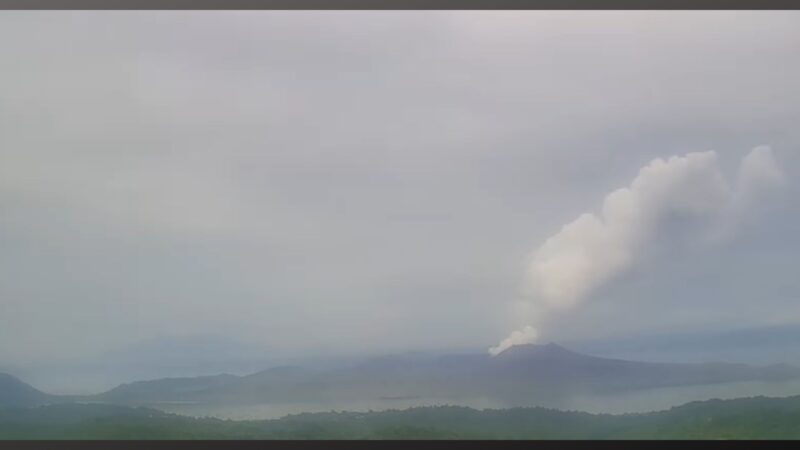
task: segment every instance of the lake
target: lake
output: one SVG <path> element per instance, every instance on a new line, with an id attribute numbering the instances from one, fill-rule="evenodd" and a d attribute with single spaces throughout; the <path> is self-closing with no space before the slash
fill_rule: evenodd
<path id="1" fill-rule="evenodd" d="M 167 412 L 198 417 L 206 416 L 227 419 L 244 420 L 273 419 L 292 414 L 316 412 L 345 411 L 361 412 L 394 409 L 403 409 L 419 406 L 452 405 L 466 406 L 478 409 L 491 408 L 504 408 L 518 406 L 541 406 L 555 409 L 617 414 L 655 411 L 667 409 L 693 401 L 715 399 L 727 399 L 762 395 L 776 397 L 800 395 L 800 380 L 785 381 L 754 381 L 658 388 L 600 395 L 575 395 L 533 404 L 510 404 L 487 398 L 467 398 L 463 399 L 441 398 L 417 398 L 379 399 L 342 403 L 270 403 L 251 405 L 229 405 L 186 403 L 161 404 L 152 406 Z"/>

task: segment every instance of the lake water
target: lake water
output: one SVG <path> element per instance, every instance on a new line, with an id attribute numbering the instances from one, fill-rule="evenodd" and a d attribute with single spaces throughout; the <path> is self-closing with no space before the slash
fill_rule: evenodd
<path id="1" fill-rule="evenodd" d="M 309 412 L 352 411 L 356 412 L 377 411 L 392 409 L 403 409 L 418 406 L 453 405 L 467 406 L 478 409 L 491 408 L 503 408 L 515 406 L 542 406 L 555 409 L 618 414 L 664 410 L 693 401 L 715 399 L 728 399 L 761 395 L 775 397 L 800 395 L 800 380 L 778 382 L 764 382 L 756 381 L 660 388 L 634 391 L 609 395 L 578 395 L 536 404 L 505 404 L 488 398 L 452 399 L 436 398 L 416 399 L 412 398 L 375 400 L 332 404 L 310 403 L 273 403 L 241 406 L 200 404 L 162 404 L 154 407 L 169 412 L 198 417 L 205 416 L 239 420 L 248 419 L 275 419 L 291 414 Z"/>

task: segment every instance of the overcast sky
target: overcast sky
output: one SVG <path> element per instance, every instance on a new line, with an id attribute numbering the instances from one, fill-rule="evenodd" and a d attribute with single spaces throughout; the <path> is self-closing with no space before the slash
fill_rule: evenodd
<path id="1" fill-rule="evenodd" d="M 733 179 L 741 159 L 757 146 L 768 145 L 788 182 L 783 193 L 751 211 L 735 237 L 713 246 L 677 245 L 602 285 L 583 303 L 536 325 L 543 339 L 554 340 L 789 323 L 799 316 L 800 202 L 794 200 L 800 161 L 800 12 L 18 12 L 6 11 L 0 19 L 0 360 L 14 362 L 87 355 L 163 334 L 214 333 L 282 350 L 355 352 L 435 348 L 488 348 L 521 324 L 513 306 L 523 286 L 529 255 L 583 213 L 598 213 L 608 193 L 627 186 L 652 159 L 714 150 L 724 175 Z"/>

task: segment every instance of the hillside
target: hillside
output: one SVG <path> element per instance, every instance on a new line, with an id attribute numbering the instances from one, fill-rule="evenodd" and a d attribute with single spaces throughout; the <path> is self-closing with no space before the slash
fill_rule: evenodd
<path id="1" fill-rule="evenodd" d="M 268 421 L 233 421 L 189 418 L 148 409 L 96 404 L 62 404 L 31 408 L 0 409 L 0 439 L 796 439 L 800 438 L 800 397 L 778 398 L 755 397 L 732 400 L 716 400 L 691 403 L 665 411 L 643 414 L 603 415 L 535 408 L 490 409 L 482 410 L 451 406 L 428 407 L 378 412 L 337 412 L 295 415 Z"/>
<path id="2" fill-rule="evenodd" d="M 0 373 L 0 406 L 27 406 L 43 404 L 51 400 L 54 397 L 40 391 L 16 378 L 8 374 Z"/>

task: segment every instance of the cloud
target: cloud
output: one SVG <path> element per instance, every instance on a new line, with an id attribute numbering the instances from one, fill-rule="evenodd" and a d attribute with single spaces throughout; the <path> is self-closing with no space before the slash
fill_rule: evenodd
<path id="1" fill-rule="evenodd" d="M 752 206 L 752 202 L 757 201 L 759 196 L 766 191 L 773 189 L 785 187 L 788 183 L 786 176 L 778 165 L 773 155 L 771 148 L 767 146 L 761 146 L 754 149 L 744 157 L 739 167 L 738 180 L 738 189 L 734 203 L 736 207 L 741 208 Z"/>
<path id="2" fill-rule="evenodd" d="M 560 231 L 545 241 L 533 254 L 527 269 L 526 294 L 534 309 L 540 314 L 572 308 L 589 298 L 594 291 L 625 272 L 648 255 L 650 250 L 667 239 L 671 244 L 684 238 L 696 242 L 719 236 L 720 230 L 735 231 L 736 224 L 769 191 L 785 186 L 786 180 L 769 147 L 761 146 L 754 149 L 742 159 L 733 187 L 722 174 L 717 153 L 713 151 L 688 153 L 684 156 L 673 156 L 666 160 L 657 158 L 641 169 L 629 186 L 606 195 L 599 213 L 587 212 L 562 227 Z M 521 336 L 535 337 L 536 333 L 526 327 L 523 333 L 516 332 L 489 352 L 494 354 L 507 343 L 519 341 Z"/>
<path id="3" fill-rule="evenodd" d="M 741 148 L 763 140 L 785 150 L 781 161 L 788 174 L 800 161 L 799 101 L 800 58 L 796 58 L 800 15 L 795 12 L 673 12 L 591 12 L 356 12 L 306 11 L 220 12 L 158 11 L 129 14 L 18 11 L 0 16 L 0 50 L 8 63 L 0 73 L 0 298 L 0 359 L 6 362 L 82 355 L 165 333 L 214 333 L 292 351 L 319 346 L 350 352 L 421 348 L 478 349 L 529 322 L 527 309 L 511 325 L 496 299 L 514 298 L 524 256 L 615 187 L 625 186 L 642 164 L 678 149 Z M 764 299 L 797 293 L 792 273 L 770 284 L 762 280 L 776 271 L 773 253 L 741 283 L 764 287 Z M 792 221 L 800 212 L 790 203 L 778 231 L 763 236 L 785 251 L 784 267 L 796 266 Z M 697 322 L 717 327 L 719 299 L 690 297 Z M 585 333 L 629 332 L 634 325 L 622 315 L 586 325 Z M 719 274 L 735 273 L 746 261 L 727 259 L 718 263 Z M 66 316 L 79 318 L 82 327 L 69 326 Z M 747 321 L 759 311 L 736 312 Z M 781 310 L 772 302 L 762 315 Z"/>

